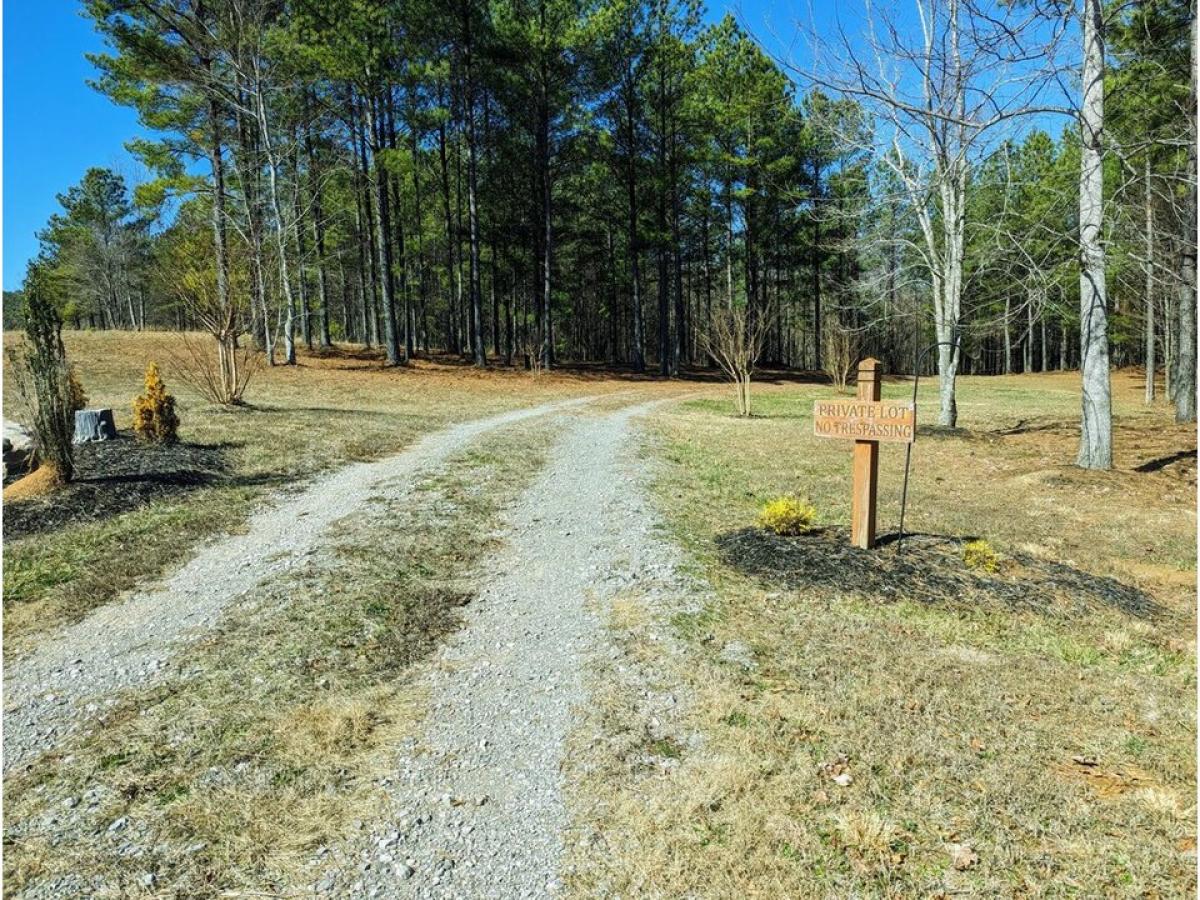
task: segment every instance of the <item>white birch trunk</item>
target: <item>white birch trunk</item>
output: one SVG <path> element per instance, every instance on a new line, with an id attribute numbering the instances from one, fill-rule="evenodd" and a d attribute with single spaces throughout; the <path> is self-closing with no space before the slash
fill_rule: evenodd
<path id="1" fill-rule="evenodd" d="M 288 260 L 287 230 L 279 200 L 278 179 L 278 166 L 270 131 L 262 84 L 260 80 L 255 86 L 255 110 L 262 137 L 267 166 L 269 193 L 279 262 L 281 285 L 285 301 L 283 328 L 285 363 L 292 366 L 296 363 L 295 336 L 295 306 L 290 279 Z"/>
<path id="2" fill-rule="evenodd" d="M 1178 350 L 1177 382 L 1174 395 L 1177 423 L 1196 422 L 1197 406 L 1197 361 L 1196 332 L 1197 248 L 1193 226 L 1196 221 L 1197 157 L 1195 117 L 1190 122 L 1188 148 L 1187 199 L 1183 206 L 1188 230 L 1181 243 L 1177 344 Z M 1194 111 L 1197 97 L 1197 77 L 1195 51 L 1197 35 L 1197 23 L 1194 16 L 1191 27 L 1192 35 L 1192 56 L 1190 60 L 1191 82 L 1190 108 Z"/>
<path id="3" fill-rule="evenodd" d="M 1145 388 L 1144 402 L 1149 405 L 1155 401 L 1155 379 L 1156 361 L 1154 279 L 1153 275 L 1154 253 L 1154 231 L 1150 163 L 1147 155 L 1144 168 L 1145 237 L 1145 284 L 1144 288 L 1145 318 L 1144 326 Z"/>
<path id="4" fill-rule="evenodd" d="M 1009 375 L 1012 371 L 1012 350 L 1011 327 L 1011 297 L 1006 294 L 1005 299 L 1004 322 L 1003 328 L 1004 346 L 1004 374 Z"/>
<path id="5" fill-rule="evenodd" d="M 1083 96 L 1080 115 L 1081 132 L 1080 209 L 1080 364 L 1082 379 L 1082 411 L 1080 445 L 1076 464 L 1086 469 L 1110 469 L 1112 465 L 1111 391 L 1107 320 L 1107 293 L 1104 249 L 1102 244 L 1103 194 L 1102 139 L 1104 120 L 1104 59 L 1103 6 L 1101 0 L 1083 0 Z"/>
<path id="6" fill-rule="evenodd" d="M 1033 351 L 1034 335 L 1034 306 L 1039 305 L 1039 294 L 1040 288 L 1035 288 L 1028 299 L 1026 311 L 1026 326 L 1025 341 L 1023 349 L 1023 372 L 1027 374 L 1033 371 L 1033 363 L 1034 355 Z"/>

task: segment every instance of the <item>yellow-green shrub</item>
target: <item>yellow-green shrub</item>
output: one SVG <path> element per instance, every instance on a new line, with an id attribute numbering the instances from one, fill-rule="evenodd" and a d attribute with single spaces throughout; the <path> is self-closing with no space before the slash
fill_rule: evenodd
<path id="1" fill-rule="evenodd" d="M 175 399 L 173 395 L 167 394 L 156 364 L 152 362 L 148 365 L 145 375 L 144 392 L 133 400 L 134 431 L 139 438 L 156 443 L 173 443 L 177 440 L 178 417 L 175 411 Z"/>
<path id="2" fill-rule="evenodd" d="M 997 571 L 999 566 L 999 556 L 988 541 L 980 539 L 968 542 L 964 545 L 963 552 L 964 562 L 968 568 L 993 573 Z"/>
<path id="3" fill-rule="evenodd" d="M 759 525 L 777 534 L 793 536 L 808 533 L 816 528 L 817 510 L 809 501 L 792 496 L 784 496 L 772 500 L 765 504 L 760 511 L 758 518 Z"/>

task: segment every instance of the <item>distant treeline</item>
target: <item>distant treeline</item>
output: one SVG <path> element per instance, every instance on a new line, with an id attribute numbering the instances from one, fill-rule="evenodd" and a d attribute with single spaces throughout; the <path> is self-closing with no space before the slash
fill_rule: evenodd
<path id="1" fill-rule="evenodd" d="M 94 57 L 97 89 L 134 109 L 161 138 L 129 144 L 153 176 L 132 191 L 120 174 L 97 167 L 59 197 L 63 210 L 44 227 L 38 260 L 70 327 L 194 329 L 216 308 L 275 363 L 294 361 L 296 346 L 345 341 L 383 348 L 391 362 L 438 349 L 486 364 L 593 360 L 671 373 L 705 361 L 698 338 L 718 304 L 744 306 L 771 321 L 762 362 L 821 370 L 835 353 L 875 354 L 892 370 L 912 370 L 916 353 L 933 341 L 933 272 L 922 246 L 918 196 L 898 182 L 891 147 L 877 145 L 873 107 L 846 92 L 794 85 L 794 79 L 730 18 L 706 26 L 699 3 L 686 0 L 473 0 L 122 2 L 91 0 L 84 5 L 110 50 Z M 1108 26 L 1106 212 L 1111 347 L 1116 364 L 1177 361 L 1179 248 L 1193 239 L 1186 200 L 1194 190 L 1186 153 L 1190 8 L 1177 0 L 1156 0 L 1115 11 Z M 1055 134 L 1015 126 L 970 161 L 965 190 L 960 371 L 988 373 L 1070 367 L 1079 364 L 1079 130 L 1074 123 Z M 4 327 L 13 327 L 18 310 L 5 293 Z"/>

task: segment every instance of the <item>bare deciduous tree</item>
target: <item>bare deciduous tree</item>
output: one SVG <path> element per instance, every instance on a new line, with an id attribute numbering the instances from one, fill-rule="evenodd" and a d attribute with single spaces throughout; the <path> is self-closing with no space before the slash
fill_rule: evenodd
<path id="1" fill-rule="evenodd" d="M 735 407 L 739 416 L 749 416 L 751 412 L 750 385 L 756 362 L 761 354 L 770 329 L 771 318 L 764 309 L 752 313 L 744 306 L 720 306 L 714 310 L 707 330 L 700 332 L 701 349 L 715 360 L 735 389 Z"/>
<path id="2" fill-rule="evenodd" d="M 211 259 L 197 253 L 200 248 L 188 247 L 185 243 L 164 268 L 161 287 L 171 293 L 188 318 L 212 337 L 214 346 L 206 346 L 186 336 L 182 352 L 168 354 L 180 379 L 214 403 L 225 405 L 241 405 L 247 384 L 257 367 L 260 358 L 241 339 L 247 328 L 248 311 L 246 304 L 249 295 L 236 273 L 230 282 L 222 284 L 217 277 Z"/>
<path id="3" fill-rule="evenodd" d="M 1054 61 L 1062 23 L 1047 23 L 1041 12 L 1014 4 L 984 9 L 972 0 L 915 0 L 916 29 L 899 21 L 899 15 L 866 0 L 865 33 L 854 40 L 839 29 L 832 38 L 813 32 L 813 58 L 807 66 L 789 65 L 803 80 L 857 101 L 870 115 L 875 129 L 841 138 L 869 150 L 900 184 L 919 226 L 920 238 L 906 244 L 922 261 L 929 275 L 938 354 L 940 425 L 956 425 L 955 381 L 960 363 L 958 336 L 962 312 L 967 188 L 972 164 L 993 148 L 999 133 L 1012 130 L 1023 115 L 1062 110 L 1040 102 L 1047 69 Z"/>
<path id="4" fill-rule="evenodd" d="M 825 328 L 826 339 L 823 362 L 824 370 L 839 393 L 845 393 L 858 357 L 858 333 L 833 320 L 828 323 Z"/>

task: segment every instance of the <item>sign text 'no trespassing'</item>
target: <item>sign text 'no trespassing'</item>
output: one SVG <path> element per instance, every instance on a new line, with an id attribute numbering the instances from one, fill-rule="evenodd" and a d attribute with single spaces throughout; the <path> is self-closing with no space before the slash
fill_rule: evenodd
<path id="1" fill-rule="evenodd" d="M 846 399 L 818 400 L 814 402 L 814 429 L 816 436 L 821 437 L 867 441 L 910 443 L 914 441 L 916 413 L 914 404 L 910 401 L 869 401 Z"/>

